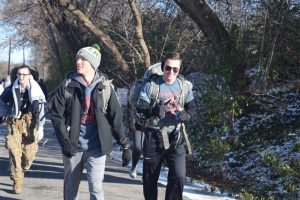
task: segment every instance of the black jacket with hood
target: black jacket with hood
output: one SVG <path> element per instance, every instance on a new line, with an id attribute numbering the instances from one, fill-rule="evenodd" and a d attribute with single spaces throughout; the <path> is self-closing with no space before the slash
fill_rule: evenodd
<path id="1" fill-rule="evenodd" d="M 81 122 L 81 110 L 83 106 L 83 97 L 84 93 L 81 88 L 80 84 L 75 78 L 78 74 L 74 73 L 59 85 L 54 94 L 48 100 L 49 103 L 48 108 L 50 112 L 50 118 L 52 122 L 56 136 L 62 148 L 66 141 L 70 142 L 76 150 L 77 149 L 79 138 Z M 122 120 L 122 110 L 116 94 L 112 86 L 103 84 L 103 80 L 107 78 L 100 74 L 101 81 L 97 83 L 92 93 L 92 97 L 94 101 L 96 120 L 101 147 L 101 155 L 108 155 L 112 150 L 112 134 L 119 144 L 124 147 L 128 141 L 125 133 L 125 129 Z M 103 108 L 104 104 L 101 92 L 102 94 L 104 87 L 111 87 L 110 95 L 107 106 L 106 112 L 103 112 Z M 73 95 L 66 99 L 65 90 L 66 90 Z M 69 81 L 68 85 L 65 81 Z"/>

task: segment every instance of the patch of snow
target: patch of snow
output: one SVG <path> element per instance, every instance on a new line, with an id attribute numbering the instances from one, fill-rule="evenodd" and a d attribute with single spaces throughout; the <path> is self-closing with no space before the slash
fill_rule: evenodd
<path id="1" fill-rule="evenodd" d="M 211 189 L 213 187 L 208 184 L 195 181 L 191 181 L 191 179 L 187 177 L 187 180 L 184 185 L 184 190 L 183 195 L 188 198 L 192 200 L 198 200 L 202 199 L 209 200 L 236 200 L 233 198 L 228 196 L 229 194 L 225 192 L 226 193 L 221 193 L 219 189 L 215 188 L 214 192 L 209 192 Z M 164 167 L 162 167 L 159 178 L 158 182 L 161 184 L 166 186 L 167 182 L 168 168 Z M 115 160 L 122 161 L 122 155 L 121 157 L 122 152 L 120 151 L 118 147 L 116 147 L 113 152 L 113 157 Z M 142 173 L 143 169 L 143 164 L 141 159 L 138 163 L 137 167 L 137 171 L 138 173 Z M 130 165 L 131 167 L 131 162 Z"/>

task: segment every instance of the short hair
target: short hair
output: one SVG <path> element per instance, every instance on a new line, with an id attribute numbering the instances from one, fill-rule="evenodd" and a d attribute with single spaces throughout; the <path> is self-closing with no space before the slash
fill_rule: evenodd
<path id="1" fill-rule="evenodd" d="M 23 65 L 13 68 L 13 70 L 11 70 L 11 74 L 10 72 L 11 78 L 12 80 L 16 80 L 17 76 L 17 73 L 19 69 L 25 68 L 29 69 L 30 74 L 33 76 L 34 80 L 38 81 L 39 78 L 39 74 L 38 70 L 34 67 L 33 67 L 23 64 Z"/>
<path id="2" fill-rule="evenodd" d="M 12 70 L 11 68 L 10 75 L 11 84 L 13 84 L 17 78 L 17 74 L 19 67 L 14 67 Z"/>
<path id="3" fill-rule="evenodd" d="M 165 62 L 167 59 L 176 60 L 180 60 L 181 64 L 182 62 L 182 55 L 180 53 L 176 52 L 169 52 L 171 53 L 167 53 L 164 57 L 161 64 L 161 70 L 164 71 L 164 68 Z M 182 66 L 180 64 L 180 71 L 182 70 Z"/>
<path id="4" fill-rule="evenodd" d="M 167 54 L 166 55 L 163 61 L 166 61 L 168 59 L 176 60 L 180 60 L 181 62 L 182 58 L 182 57 L 180 53 L 176 52 L 171 52 Z"/>

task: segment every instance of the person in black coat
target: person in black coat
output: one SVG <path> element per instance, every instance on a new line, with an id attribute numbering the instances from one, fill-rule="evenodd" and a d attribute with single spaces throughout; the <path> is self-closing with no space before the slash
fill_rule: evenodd
<path id="1" fill-rule="evenodd" d="M 78 52 L 76 58 L 76 72 L 69 74 L 68 78 L 61 83 L 53 94 L 48 99 L 48 109 L 50 113 L 50 118 L 54 127 L 56 136 L 62 148 L 64 168 L 64 200 L 77 199 L 79 194 L 79 186 L 83 172 L 84 167 L 86 167 L 87 175 L 87 180 L 89 185 L 90 199 L 104 199 L 102 184 L 104 176 L 106 156 L 112 152 L 112 135 L 122 148 L 123 152 L 122 156 L 123 160 L 123 166 L 127 166 L 131 158 L 131 152 L 129 148 L 129 141 L 125 133 L 125 129 L 122 120 L 122 110 L 116 94 L 112 86 L 105 76 L 97 70 L 101 60 L 101 55 L 99 45 L 81 48 Z"/>

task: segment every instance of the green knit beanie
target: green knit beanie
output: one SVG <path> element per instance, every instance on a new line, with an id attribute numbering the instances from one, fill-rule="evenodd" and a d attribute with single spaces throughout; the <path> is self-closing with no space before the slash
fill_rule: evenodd
<path id="1" fill-rule="evenodd" d="M 96 71 L 98 67 L 99 67 L 101 59 L 101 57 L 100 48 L 98 44 L 94 44 L 91 46 L 85 47 L 80 49 L 77 54 L 76 57 L 77 60 L 79 58 L 77 57 L 82 57 L 88 61 L 93 67 Z"/>

